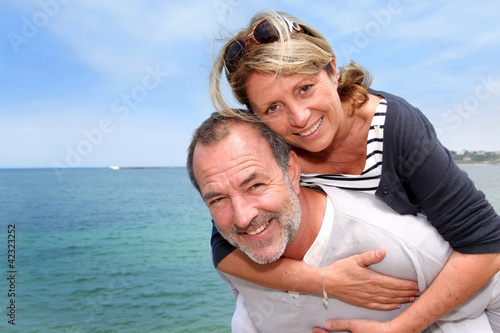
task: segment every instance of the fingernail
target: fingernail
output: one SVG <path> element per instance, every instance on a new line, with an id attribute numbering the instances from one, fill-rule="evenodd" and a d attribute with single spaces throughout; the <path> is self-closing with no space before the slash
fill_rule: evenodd
<path id="1" fill-rule="evenodd" d="M 379 249 L 376 250 L 376 255 L 379 256 L 381 256 L 381 250 Z"/>

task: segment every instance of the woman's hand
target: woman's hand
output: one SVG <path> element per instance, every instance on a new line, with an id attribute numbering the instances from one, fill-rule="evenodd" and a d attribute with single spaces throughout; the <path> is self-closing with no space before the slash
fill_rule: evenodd
<path id="1" fill-rule="evenodd" d="M 388 327 L 388 323 L 384 322 L 379 322 L 374 320 L 358 319 L 350 319 L 346 320 L 327 320 L 324 324 L 326 329 L 333 331 L 348 331 L 352 333 L 364 333 L 368 332 L 373 333 L 388 333 L 392 332 Z M 314 333 L 328 333 L 330 332 L 322 328 L 315 328 L 311 331 Z"/>
<path id="2" fill-rule="evenodd" d="M 325 271 L 325 288 L 328 296 L 332 296 L 351 304 L 378 310 L 389 310 L 400 308 L 401 303 L 412 302 L 418 294 L 418 287 L 417 283 L 413 281 L 403 280 L 377 273 L 368 268 L 368 266 L 379 262 L 385 257 L 385 249 L 381 248 L 358 255 L 352 256 L 335 262 L 327 267 Z"/>

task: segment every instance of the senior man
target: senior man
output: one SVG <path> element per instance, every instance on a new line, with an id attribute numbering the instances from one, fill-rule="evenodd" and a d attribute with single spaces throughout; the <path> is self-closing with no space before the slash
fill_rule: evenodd
<path id="1" fill-rule="evenodd" d="M 375 271 L 398 278 L 417 281 L 421 293 L 429 286 L 445 264 L 452 252 L 451 247 L 427 221 L 424 216 L 400 216 L 373 195 L 327 187 L 316 189 L 299 186 L 300 168 L 296 155 L 282 139 L 262 124 L 213 114 L 196 130 L 189 148 L 187 167 L 192 182 L 203 198 L 221 235 L 255 261 L 262 264 L 272 262 L 283 256 L 304 261 L 322 268 L 337 260 L 382 247 L 386 249 L 387 255 L 380 263 L 369 266 Z M 387 322 L 405 310 L 410 304 L 403 305 L 399 310 L 379 311 L 352 305 L 337 299 L 307 294 L 299 294 L 265 288 L 219 272 L 234 290 L 238 300 L 233 323 L 233 331 L 246 332 L 309 332 L 329 318 L 361 318 Z M 428 328 L 425 332 L 500 332 L 499 308 L 500 304 L 500 286 L 498 274 L 476 295 L 460 307 Z"/>

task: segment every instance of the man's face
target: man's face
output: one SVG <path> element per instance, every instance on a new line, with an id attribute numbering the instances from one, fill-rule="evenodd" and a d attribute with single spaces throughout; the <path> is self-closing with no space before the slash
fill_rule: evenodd
<path id="1" fill-rule="evenodd" d="M 286 247 L 293 239 L 300 225 L 301 214 L 298 196 L 298 185 L 294 187 L 279 167 L 268 144 L 258 133 L 257 129 L 246 124 L 231 124 L 231 136 L 212 146 L 196 145 L 193 163 L 193 170 L 203 198 L 221 235 L 255 261 L 262 264 L 274 261 L 280 258 Z"/>

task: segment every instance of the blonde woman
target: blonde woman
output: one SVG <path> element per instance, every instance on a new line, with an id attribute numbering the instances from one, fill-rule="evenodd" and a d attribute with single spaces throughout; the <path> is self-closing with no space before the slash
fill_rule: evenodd
<path id="1" fill-rule="evenodd" d="M 285 139 L 297 153 L 303 172 L 302 185 L 313 186 L 320 184 L 373 193 L 400 214 L 424 213 L 432 224 L 455 250 L 448 263 L 430 287 L 399 316 L 388 322 L 332 320 L 325 323 L 325 328 L 358 332 L 419 332 L 467 300 L 485 285 L 500 269 L 500 218 L 465 173 L 456 166 L 450 154 L 439 142 L 432 126 L 422 113 L 401 98 L 388 93 L 370 89 L 371 79 L 366 71 L 352 63 L 337 71 L 334 53 L 328 41 L 313 27 L 286 13 L 262 12 L 253 17 L 248 27 L 229 40 L 220 52 L 213 65 L 210 81 L 211 96 L 217 111 L 225 115 L 260 120 Z M 356 305 L 383 310 L 398 308 L 400 303 L 412 301 L 418 294 L 415 282 L 399 280 L 373 272 L 367 267 L 383 259 L 384 251 L 374 251 L 343 259 L 328 266 L 325 272 L 325 287 L 327 294 Z M 282 259 L 270 264 L 258 265 L 227 243 L 214 228 L 212 244 L 215 265 L 221 271 L 269 288 L 322 294 L 322 269 L 297 261 Z M 223 74 L 226 78 L 236 99 L 250 110 L 238 112 L 229 107 L 222 93 Z"/>

